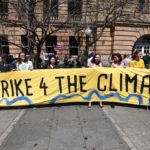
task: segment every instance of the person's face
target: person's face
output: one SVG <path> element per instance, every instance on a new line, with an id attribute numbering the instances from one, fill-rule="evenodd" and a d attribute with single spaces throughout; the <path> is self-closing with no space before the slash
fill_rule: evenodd
<path id="1" fill-rule="evenodd" d="M 141 58 L 142 56 L 142 52 L 140 52 L 136 54 L 136 58 L 137 60 Z"/>
<path id="2" fill-rule="evenodd" d="M 113 59 L 116 63 L 119 59 L 117 56 L 114 56 Z"/>
<path id="3" fill-rule="evenodd" d="M 20 59 L 23 60 L 25 60 L 25 54 L 23 53 L 20 54 Z"/>
<path id="4" fill-rule="evenodd" d="M 56 62 L 55 58 L 53 56 L 50 60 L 50 63 L 54 65 Z"/>
<path id="5" fill-rule="evenodd" d="M 95 60 L 97 62 L 101 61 L 100 60 L 100 55 L 96 55 Z"/>

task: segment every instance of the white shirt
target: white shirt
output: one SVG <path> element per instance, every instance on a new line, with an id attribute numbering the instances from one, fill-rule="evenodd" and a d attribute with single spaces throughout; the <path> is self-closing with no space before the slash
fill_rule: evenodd
<path id="1" fill-rule="evenodd" d="M 90 66 L 92 68 L 102 67 L 102 64 L 100 62 L 98 65 L 93 63 L 91 63 Z"/>
<path id="2" fill-rule="evenodd" d="M 33 69 L 33 65 L 31 61 L 26 61 L 28 62 L 23 62 L 20 64 L 17 63 L 17 70 L 23 71 L 24 70 L 32 70 Z"/>
<path id="3" fill-rule="evenodd" d="M 121 65 L 124 67 L 128 67 L 131 59 L 127 58 L 124 58 L 126 59 L 122 60 Z"/>

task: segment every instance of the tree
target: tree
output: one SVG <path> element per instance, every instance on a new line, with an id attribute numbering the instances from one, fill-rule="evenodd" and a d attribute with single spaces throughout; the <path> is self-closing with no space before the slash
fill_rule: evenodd
<path id="1" fill-rule="evenodd" d="M 66 23 L 67 22 L 59 23 L 58 25 L 57 14 L 58 16 L 57 12 L 58 6 L 63 4 L 65 2 L 63 1 L 59 2 L 56 0 L 52 0 L 50 4 L 48 0 L 10 0 L 9 3 L 10 7 L 15 10 L 16 14 L 16 19 L 6 18 L 1 18 L 0 22 L 3 23 L 10 24 L 13 26 L 21 28 L 25 33 L 27 36 L 28 43 L 28 47 L 24 47 L 24 45 L 17 45 L 14 43 L 10 41 L 8 42 L 22 48 L 24 48 L 30 55 L 31 56 L 37 56 L 33 58 L 38 58 L 40 57 L 41 49 L 43 45 L 47 40 L 49 36 L 56 32 L 63 27 Z M 41 32 L 41 34 L 39 34 L 39 29 Z M 41 7 L 42 5 L 43 7 L 43 8 Z M 44 7 L 44 12 L 43 10 Z"/>
<path id="2" fill-rule="evenodd" d="M 9 5 L 15 10 L 16 14 L 16 19 L 12 19 L 2 18 L 0 20 L 1 23 L 8 23 L 23 30 L 27 36 L 28 42 L 28 47 L 25 48 L 31 56 L 36 56 L 36 61 L 40 56 L 42 47 L 47 40 L 49 36 L 57 32 L 62 29 L 72 29 L 77 37 L 79 36 L 84 37 L 84 28 L 88 25 L 92 28 L 93 34 L 92 42 L 89 44 L 91 45 L 95 44 L 97 40 L 101 37 L 106 27 L 107 28 L 111 28 L 113 33 L 113 29 L 116 23 L 119 22 L 128 21 L 135 16 L 137 8 L 137 1 L 123 0 L 10 0 Z M 68 15 L 64 11 L 64 19 L 59 17 L 59 8 L 64 6 L 68 6 L 68 11 L 69 11 Z M 10 43 L 23 48 L 23 45 L 17 45 L 9 40 Z M 40 29 L 41 34 L 38 33 Z M 37 64 L 37 61 L 34 62 Z M 132 7 L 130 7 L 131 5 L 132 3 Z M 100 30 L 96 29 L 100 28 Z M 43 6 L 43 10 L 42 7 L 40 7 Z M 96 44 L 95 47 L 96 49 Z"/>
<path id="3" fill-rule="evenodd" d="M 104 31 L 106 28 L 110 28 L 113 29 L 117 23 L 121 23 L 123 24 L 132 21 L 133 23 L 133 19 L 136 20 L 141 20 L 139 17 L 139 11 L 138 13 L 139 3 L 135 0 L 96 0 L 94 1 L 88 0 L 85 1 L 86 8 L 85 10 L 82 14 L 84 18 L 82 25 L 80 24 L 76 25 L 75 28 L 76 33 L 80 32 L 88 25 L 92 28 L 93 34 L 93 40 L 91 43 L 91 45 L 95 43 L 102 35 Z M 98 31 L 97 29 L 99 28 L 100 30 Z"/>

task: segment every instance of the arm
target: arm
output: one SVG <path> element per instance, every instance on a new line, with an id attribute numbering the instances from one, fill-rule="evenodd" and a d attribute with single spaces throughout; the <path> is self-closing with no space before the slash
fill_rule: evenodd
<path id="1" fill-rule="evenodd" d="M 129 67 L 132 67 L 133 69 L 134 66 L 131 60 L 129 63 Z"/>
<path id="2" fill-rule="evenodd" d="M 29 63 L 29 70 L 33 70 L 33 65 L 32 61 L 27 62 Z"/>
<path id="3" fill-rule="evenodd" d="M 143 60 L 142 59 L 141 68 L 145 68 L 145 65 Z"/>

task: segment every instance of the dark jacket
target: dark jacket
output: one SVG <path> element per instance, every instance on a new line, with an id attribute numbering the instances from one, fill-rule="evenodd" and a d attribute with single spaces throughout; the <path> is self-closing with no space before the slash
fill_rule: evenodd
<path id="1" fill-rule="evenodd" d="M 3 64 L 1 61 L 0 66 L 0 71 L 3 72 L 14 70 L 16 69 L 16 64 L 17 63 L 13 62 L 9 64 Z"/>

